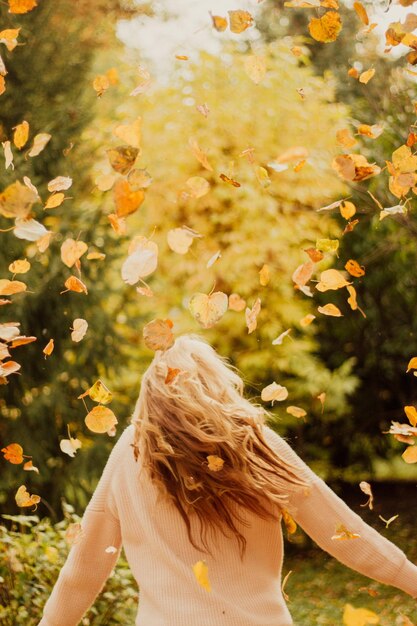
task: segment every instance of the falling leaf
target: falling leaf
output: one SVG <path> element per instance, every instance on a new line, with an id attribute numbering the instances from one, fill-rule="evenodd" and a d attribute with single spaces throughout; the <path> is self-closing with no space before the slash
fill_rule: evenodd
<path id="1" fill-rule="evenodd" d="M 17 260 L 10 264 L 8 269 L 11 273 L 16 274 L 23 274 L 28 272 L 31 266 L 27 259 L 22 259 L 24 260 Z"/>
<path id="2" fill-rule="evenodd" d="M 399 204 L 392 207 L 383 208 L 380 212 L 379 217 L 380 220 L 384 219 L 385 217 L 397 214 L 406 214 L 407 212 L 405 205 L 404 205 Z"/>
<path id="3" fill-rule="evenodd" d="M 209 592 L 211 591 L 211 588 L 208 576 L 208 566 L 204 560 L 200 560 L 193 565 L 193 571 L 199 585 Z"/>
<path id="4" fill-rule="evenodd" d="M 121 218 L 117 216 L 118 215 L 112 213 L 107 216 L 113 229 L 118 235 L 125 234 L 126 230 L 126 222 L 125 218 Z"/>
<path id="5" fill-rule="evenodd" d="M 279 336 L 272 341 L 272 345 L 282 345 L 283 339 L 290 334 L 292 329 L 290 328 L 280 334 Z"/>
<path id="6" fill-rule="evenodd" d="M 24 14 L 32 10 L 37 6 L 37 0 L 8 0 L 9 8 L 8 12 L 14 14 Z"/>
<path id="7" fill-rule="evenodd" d="M 147 170 L 138 168 L 130 171 L 127 177 L 130 186 L 133 191 L 137 191 L 141 189 L 146 189 L 152 184 L 153 180 L 151 176 Z"/>
<path id="8" fill-rule="evenodd" d="M 264 78 L 266 74 L 266 60 L 265 56 L 257 55 L 249 55 L 244 58 L 244 67 L 245 71 L 248 76 L 255 84 L 259 84 Z"/>
<path id="9" fill-rule="evenodd" d="M 350 259 L 345 263 L 345 268 L 351 275 L 355 277 L 359 277 L 365 275 L 365 270 L 363 266 L 359 266 L 359 264 L 354 260 Z"/>
<path id="10" fill-rule="evenodd" d="M 306 416 L 307 414 L 305 410 L 299 407 L 290 405 L 292 406 L 287 407 L 286 411 L 290 414 L 297 418 L 301 418 Z"/>
<path id="11" fill-rule="evenodd" d="M 177 368 L 172 368 L 168 366 L 168 369 L 167 374 L 164 381 L 165 384 L 169 384 L 183 371 Z"/>
<path id="12" fill-rule="evenodd" d="M 253 304 L 252 308 L 247 307 L 245 310 L 245 317 L 246 323 L 248 330 L 248 334 L 252 333 L 257 327 L 257 318 L 260 312 L 261 308 L 261 301 L 258 297 Z"/>
<path id="13" fill-rule="evenodd" d="M 118 421 L 114 413 L 107 407 L 100 405 L 93 408 L 87 415 L 85 418 L 85 423 L 89 430 L 95 433 L 105 433 L 111 430 L 118 422 Z"/>
<path id="14" fill-rule="evenodd" d="M 300 325 L 304 327 L 310 325 L 315 318 L 316 320 L 316 316 L 312 314 L 307 314 L 307 315 L 299 321 Z"/>
<path id="15" fill-rule="evenodd" d="M 336 306 L 330 303 L 328 303 L 323 306 L 319 306 L 317 310 L 321 313 L 325 315 L 338 317 L 343 316 L 339 308 Z"/>
<path id="16" fill-rule="evenodd" d="M 103 382 L 99 379 L 94 383 L 95 384 L 82 394 L 78 396 L 78 399 L 84 398 L 87 395 L 94 401 L 101 404 L 107 404 L 112 401 L 113 395 Z"/>
<path id="17" fill-rule="evenodd" d="M 346 528 L 346 526 L 342 524 L 340 524 L 336 527 L 336 532 L 334 533 L 336 534 L 331 537 L 332 540 L 349 540 L 353 539 L 360 538 L 360 534 L 353 532 Z"/>
<path id="18" fill-rule="evenodd" d="M 415 407 L 413 406 L 406 406 L 405 405 L 404 410 L 408 419 L 412 426 L 417 426 L 417 411 Z"/>
<path id="19" fill-rule="evenodd" d="M 377 175 L 381 172 L 381 168 L 374 164 L 370 164 L 364 156 L 359 154 L 346 154 L 344 155 L 340 155 L 334 158 L 332 162 L 332 168 L 336 170 L 340 177 L 346 180 L 358 182 L 358 181 L 362 181 Z"/>
<path id="20" fill-rule="evenodd" d="M 33 466 L 32 460 L 29 460 L 23 464 L 23 470 L 28 471 L 34 471 L 39 474 L 39 470 L 37 467 Z"/>
<path id="21" fill-rule="evenodd" d="M 379 516 L 380 519 L 386 524 L 386 528 L 388 528 L 389 525 L 399 517 L 399 515 L 398 514 L 393 516 L 387 520 L 385 519 L 380 515 Z"/>
<path id="22" fill-rule="evenodd" d="M 103 173 L 98 175 L 95 179 L 95 183 L 97 187 L 99 190 L 104 192 L 110 190 L 113 186 L 116 179 L 115 175 L 113 174 L 105 174 Z"/>
<path id="23" fill-rule="evenodd" d="M 88 323 L 85 319 L 81 318 L 76 318 L 73 322 L 72 330 L 71 335 L 71 339 L 75 342 L 81 341 L 84 337 L 87 331 L 88 327 Z"/>
<path id="24" fill-rule="evenodd" d="M 16 322 L 10 322 L 8 323 L 4 323 L 0 324 L 0 340 L 8 342 L 12 340 L 20 334 L 20 330 L 19 329 L 20 323 Z"/>
<path id="25" fill-rule="evenodd" d="M 243 310 L 246 306 L 246 301 L 242 298 L 236 293 L 233 293 L 229 295 L 229 303 L 228 305 L 231 310 L 239 312 Z"/>
<path id="26" fill-rule="evenodd" d="M 322 272 L 321 271 L 320 280 L 316 285 L 316 289 L 321 292 L 324 292 L 328 290 L 337 290 L 350 284 L 343 276 L 338 270 L 333 269 L 329 269 Z"/>
<path id="27" fill-rule="evenodd" d="M 158 247 L 156 243 L 142 237 L 135 245 L 133 250 L 125 261 L 122 266 L 121 273 L 123 279 L 127 284 L 132 285 L 139 281 L 139 279 L 152 273 L 156 270 L 158 263 Z"/>
<path id="28" fill-rule="evenodd" d="M 149 87 L 152 81 L 151 76 L 148 70 L 144 66 L 138 65 L 138 77 L 139 83 L 135 89 L 128 95 L 133 96 L 137 96 L 137 95 L 145 92 Z"/>
<path id="29" fill-rule="evenodd" d="M 269 266 L 266 264 L 264 264 L 259 272 L 259 276 L 260 284 L 263 286 L 267 286 L 270 280 L 270 275 Z"/>
<path id="30" fill-rule="evenodd" d="M 54 349 L 54 340 L 52 339 L 51 338 L 43 350 L 44 355 L 45 353 L 45 359 L 46 357 L 46 356 L 50 356 L 52 353 Z"/>
<path id="31" fill-rule="evenodd" d="M 373 508 L 373 499 L 374 499 L 372 491 L 371 486 L 368 482 L 362 480 L 359 484 L 360 489 L 369 497 L 368 501 L 360 506 L 368 506 L 371 511 Z"/>
<path id="32" fill-rule="evenodd" d="M 5 44 L 8 51 L 11 51 L 18 45 L 17 38 L 21 29 L 20 27 L 15 29 L 5 29 L 0 32 L 0 42 Z"/>
<path id="33" fill-rule="evenodd" d="M 87 294 L 88 292 L 86 285 L 78 278 L 75 276 L 70 276 L 65 282 L 64 284 L 67 289 L 67 290 L 72 291 L 79 293 L 83 293 Z M 65 292 L 60 292 L 63 293 Z"/>
<path id="34" fill-rule="evenodd" d="M 40 242 L 44 237 L 51 237 L 52 233 L 47 230 L 41 223 L 33 219 L 28 219 L 16 218 L 15 223 L 14 234 L 17 238 L 24 239 L 30 241 Z"/>
<path id="35" fill-rule="evenodd" d="M 288 391 L 286 387 L 274 382 L 262 389 L 261 395 L 261 399 L 265 402 L 271 401 L 273 406 L 274 401 L 281 401 L 285 400 L 288 396 Z"/>
<path id="36" fill-rule="evenodd" d="M 30 495 L 25 485 L 21 485 L 15 495 L 15 501 L 19 507 L 29 507 L 35 504 L 35 509 L 36 511 L 36 506 L 40 501 L 40 495 Z"/>
<path id="37" fill-rule="evenodd" d="M 205 103 L 202 104 L 198 105 L 197 104 L 196 108 L 198 112 L 202 114 L 205 118 L 207 118 L 210 112 L 210 110 L 207 104 Z"/>
<path id="38" fill-rule="evenodd" d="M 281 588 L 281 592 L 286 602 L 289 602 L 289 598 L 288 594 L 284 591 L 287 582 L 292 572 L 292 570 L 289 570 L 287 574 L 285 576 L 282 581 Z"/>
<path id="39" fill-rule="evenodd" d="M 417 357 L 412 357 L 408 364 L 406 372 L 407 374 L 410 370 L 411 369 L 417 369 Z"/>
<path id="40" fill-rule="evenodd" d="M 239 182 L 229 177 L 223 173 L 221 173 L 220 176 L 221 180 L 235 187 L 240 187 L 241 185 Z"/>
<path id="41" fill-rule="evenodd" d="M 34 137 L 32 146 L 28 154 L 29 157 L 33 157 L 39 155 L 43 150 L 51 138 L 51 135 L 47 133 L 39 133 Z"/>
<path id="42" fill-rule="evenodd" d="M 226 294 L 222 292 L 215 292 L 208 295 L 201 293 L 197 293 L 192 296 L 189 302 L 189 309 L 192 314 L 198 323 L 205 329 L 213 327 L 223 316 L 226 312 L 228 308 L 228 298 Z"/>
<path id="43" fill-rule="evenodd" d="M 311 36 L 317 41 L 327 43 L 335 41 L 340 33 L 342 26 L 341 18 L 339 13 L 335 11 L 327 11 L 321 18 L 311 18 L 308 27 Z"/>
<path id="44" fill-rule="evenodd" d="M 208 193 L 210 189 L 210 185 L 208 181 L 200 176 L 195 176 L 190 178 L 186 181 L 186 185 L 189 191 L 191 196 L 195 198 L 199 198 L 202 197 Z"/>
<path id="45" fill-rule="evenodd" d="M 222 255 L 220 250 L 218 250 L 215 254 L 211 256 L 209 260 L 207 261 L 206 266 L 208 268 L 212 266 Z"/>
<path id="46" fill-rule="evenodd" d="M 349 129 L 341 129 L 336 132 L 336 138 L 337 142 L 345 148 L 350 148 L 354 146 L 354 145 L 358 143 L 356 139 L 352 136 Z"/>
<path id="47" fill-rule="evenodd" d="M 373 624 L 379 624 L 379 618 L 377 614 L 367 609 L 363 608 L 354 608 L 351 604 L 346 604 L 344 608 L 343 618 L 343 622 L 344 626 L 367 626 Z"/>
<path id="48" fill-rule="evenodd" d="M 87 254 L 87 260 L 103 260 L 106 258 L 106 254 L 97 251 L 93 251 Z"/>
<path id="49" fill-rule="evenodd" d="M 411 445 L 406 448 L 407 449 L 403 452 L 402 457 L 406 463 L 411 464 L 416 463 L 417 461 L 417 446 L 413 445 Z"/>
<path id="50" fill-rule="evenodd" d="M 134 148 L 138 149 L 140 155 L 141 130 L 142 118 L 138 117 L 133 123 L 129 124 L 124 124 L 116 126 L 113 130 L 113 134 L 127 144 L 134 147 Z"/>
<path id="51" fill-rule="evenodd" d="M 56 192 L 66 190 L 70 188 L 72 184 L 72 178 L 64 176 L 59 176 L 48 182 L 47 188 L 49 192 Z"/>
<path id="52" fill-rule="evenodd" d="M 11 348 L 20 347 L 18 346 L 26 345 L 35 341 L 37 341 L 37 337 L 33 336 L 17 336 L 11 341 L 10 346 Z"/>
<path id="53" fill-rule="evenodd" d="M 195 157 L 201 164 L 206 169 L 213 172 L 213 168 L 208 160 L 207 154 L 201 149 L 196 139 L 191 137 L 189 140 L 189 144 L 191 151 Z"/>
<path id="54" fill-rule="evenodd" d="M 116 208 L 116 213 L 118 217 L 125 217 L 136 212 L 143 202 L 145 198 L 145 194 L 142 189 L 134 190 L 131 187 L 128 181 L 123 179 L 118 179 L 113 188 L 113 192 Z"/>
<path id="55" fill-rule="evenodd" d="M 1 452 L 4 453 L 4 458 L 12 464 L 19 464 L 23 462 L 23 449 L 20 445 L 16 443 L 12 443 L 1 449 Z"/>
<path id="56" fill-rule="evenodd" d="M 351 202 L 347 201 L 344 201 L 341 205 L 340 209 L 340 213 L 344 219 L 348 220 L 349 219 L 356 213 L 356 209 L 355 205 Z"/>
<path id="57" fill-rule="evenodd" d="M 4 150 L 5 164 L 5 169 L 8 169 L 10 165 L 12 170 L 13 168 L 14 170 L 13 155 L 11 148 L 11 144 L 10 141 L 4 141 L 6 142 L 2 142 L 3 150 Z"/>
<path id="58" fill-rule="evenodd" d="M 20 149 L 27 143 L 29 134 L 29 123 L 25 120 L 14 127 L 13 142 L 17 149 L 21 150 Z"/>
<path id="59" fill-rule="evenodd" d="M 369 18 L 367 14 L 367 12 L 364 6 L 361 2 L 356 1 L 353 3 L 353 7 L 359 18 L 362 22 L 365 25 L 369 25 Z"/>
<path id="60" fill-rule="evenodd" d="M 20 364 L 14 361 L 5 361 L 7 362 L 0 363 L 0 377 L 6 377 L 20 370 L 21 366 Z"/>
<path id="61" fill-rule="evenodd" d="M 212 23 L 214 27 L 217 31 L 221 32 L 225 31 L 228 25 L 227 19 L 223 17 L 215 15 L 213 15 L 210 13 L 212 21 Z"/>
<path id="62" fill-rule="evenodd" d="M 359 77 L 359 82 L 366 84 L 371 80 L 375 73 L 375 69 L 371 68 L 361 73 Z"/>
<path id="63" fill-rule="evenodd" d="M 79 241 L 70 238 L 65 240 L 61 247 L 61 258 L 63 263 L 70 268 L 74 266 L 81 257 L 88 250 L 88 246 L 85 242 Z"/>
<path id="64" fill-rule="evenodd" d="M 310 280 L 314 270 L 314 263 L 311 261 L 307 261 L 296 268 L 292 275 L 292 279 L 295 284 L 301 286 L 305 284 Z"/>
<path id="65" fill-rule="evenodd" d="M 60 442 L 60 448 L 62 452 L 70 456 L 70 457 L 74 457 L 78 449 L 82 448 L 82 443 L 78 438 L 74 438 L 69 435 L 69 439 L 62 439 Z"/>
<path id="66" fill-rule="evenodd" d="M 170 249 L 179 254 L 186 254 L 188 251 L 194 239 L 198 237 L 203 237 L 196 231 L 191 229 L 184 225 L 183 227 L 172 229 L 167 233 L 167 242 Z"/>
<path id="67" fill-rule="evenodd" d="M 213 472 L 218 472 L 222 470 L 224 465 L 224 460 L 216 455 L 209 455 L 205 458 L 207 458 L 208 464 L 208 469 Z"/>
<path id="68" fill-rule="evenodd" d="M 339 247 L 339 240 L 335 239 L 328 239 L 325 238 L 321 239 L 317 239 L 316 244 L 316 249 L 320 251 L 327 252 L 337 252 L 337 251 Z"/>
<path id="69" fill-rule="evenodd" d="M 49 196 L 44 206 L 45 210 L 49 209 L 56 208 L 62 204 L 65 198 L 65 194 L 61 192 L 57 192 Z"/>
<path id="70" fill-rule="evenodd" d="M 7 295 L 11 295 L 25 291 L 26 291 L 27 287 L 23 282 L 17 281 L 11 281 L 7 279 L 0 279 L 0 296 Z"/>
<path id="71" fill-rule="evenodd" d="M 268 172 L 265 168 L 261 166 L 257 166 L 255 169 L 255 175 L 258 181 L 261 185 L 263 188 L 267 188 L 271 183 L 272 182 L 269 176 Z"/>
<path id="72" fill-rule="evenodd" d="M 100 74 L 95 77 L 92 84 L 93 88 L 96 92 L 97 93 L 97 97 L 101 97 L 109 87 L 110 86 L 110 82 L 108 76 L 104 74 Z"/>
<path id="73" fill-rule="evenodd" d="M 230 27 L 230 31 L 238 34 L 244 32 L 248 28 L 252 26 L 254 22 L 253 16 L 248 12 L 244 10 L 230 10 L 228 11 Z"/>
<path id="74" fill-rule="evenodd" d="M 115 171 L 123 175 L 127 174 L 132 168 L 134 164 L 139 153 L 138 149 L 129 145 L 125 145 L 114 148 L 108 149 L 107 148 L 106 152 L 108 156 L 110 164 Z"/>
<path id="75" fill-rule="evenodd" d="M 174 344 L 175 338 L 172 331 L 173 323 L 170 319 L 154 319 L 143 327 L 143 336 L 145 345 L 150 349 L 155 351 L 158 350 L 166 350 Z"/>

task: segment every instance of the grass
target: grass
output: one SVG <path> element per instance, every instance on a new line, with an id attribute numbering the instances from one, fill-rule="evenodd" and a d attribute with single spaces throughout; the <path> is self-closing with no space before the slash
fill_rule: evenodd
<path id="1" fill-rule="evenodd" d="M 296 626 L 342 626 L 344 606 L 349 603 L 356 608 L 367 608 L 380 616 L 379 626 L 402 626 L 408 624 L 401 616 L 407 616 L 412 624 L 417 624 L 417 601 L 396 588 L 378 583 L 351 570 L 317 547 L 298 529 L 295 543 L 304 544 L 298 546 L 286 544 L 287 555 L 284 564 L 284 576 L 289 570 L 293 570 L 285 586 L 285 591 L 289 597 L 288 606 Z M 375 501 L 374 511 L 369 511 L 359 506 L 367 500 L 357 487 L 345 487 L 340 496 L 368 523 L 401 548 L 412 562 L 417 563 L 417 538 L 415 534 L 416 492 L 416 485 L 400 485 L 383 483 L 374 487 Z M 400 516 L 386 528 L 379 515 L 387 519 L 396 514 Z M 379 594 L 374 597 L 368 591 Z"/>

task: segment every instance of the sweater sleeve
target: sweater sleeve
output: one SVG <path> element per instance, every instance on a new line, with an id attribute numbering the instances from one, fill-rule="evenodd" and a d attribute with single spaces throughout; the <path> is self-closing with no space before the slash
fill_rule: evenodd
<path id="1" fill-rule="evenodd" d="M 77 626 L 84 614 L 92 605 L 103 587 L 118 559 L 122 548 L 121 528 L 112 496 L 111 483 L 115 470 L 129 449 L 128 442 L 133 426 L 129 426 L 124 431 L 111 451 L 100 479 L 83 515 L 81 522 L 82 531 L 80 540 L 72 545 L 49 598 L 46 603 L 39 626 Z M 111 546 L 116 549 L 105 552 Z"/>
<path id="2" fill-rule="evenodd" d="M 290 464 L 297 470 L 297 474 L 305 480 L 308 486 L 303 488 L 289 486 L 289 495 L 288 512 L 306 533 L 323 549 L 345 565 L 358 572 L 379 582 L 394 586 L 417 599 L 417 566 L 410 562 L 402 550 L 367 524 L 353 511 L 330 489 L 328 485 L 311 470 L 285 441 L 270 428 L 266 426 L 264 432 L 266 441 L 274 452 L 283 460 Z M 337 529 L 341 524 L 349 531 L 360 536 L 349 539 L 332 539 L 337 533 Z"/>

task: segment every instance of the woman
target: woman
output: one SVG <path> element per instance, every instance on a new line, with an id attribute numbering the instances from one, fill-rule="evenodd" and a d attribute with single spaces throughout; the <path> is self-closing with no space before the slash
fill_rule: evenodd
<path id="1" fill-rule="evenodd" d="M 243 397 L 243 383 L 236 370 L 199 335 L 189 334 L 178 337 L 170 349 L 158 352 L 143 376 L 140 393 L 132 419 L 113 448 L 99 482 L 82 518 L 82 539 L 73 545 L 45 607 L 40 626 L 76 626 L 101 590 L 115 565 L 122 546 L 141 593 L 135 626 L 290 626 L 292 621 L 281 591 L 283 541 L 280 520 L 287 511 L 316 543 L 349 567 L 373 579 L 396 587 L 417 598 L 417 567 L 409 561 L 401 550 L 365 523 L 300 459 L 286 442 L 265 424 L 266 410 Z M 209 584 L 200 584 L 194 570 L 196 563 L 207 568 Z M 358 537 L 342 541 L 334 538 L 341 526 Z"/>

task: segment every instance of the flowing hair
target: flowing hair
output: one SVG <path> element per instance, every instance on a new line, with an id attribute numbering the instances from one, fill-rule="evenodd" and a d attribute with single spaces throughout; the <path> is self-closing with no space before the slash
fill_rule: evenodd
<path id="1" fill-rule="evenodd" d="M 288 484 L 303 486 L 304 482 L 289 464 L 281 460 L 270 448 L 264 438 L 262 428 L 266 421 L 267 411 L 255 402 L 243 397 L 244 385 L 237 368 L 221 355 L 199 334 L 189 333 L 177 337 L 173 345 L 167 350 L 157 350 L 152 361 L 142 378 L 140 392 L 131 421 L 135 426 L 134 453 L 136 462 L 140 456 L 142 464 L 161 493 L 174 503 L 185 523 L 190 543 L 199 550 L 191 534 L 190 515 L 196 514 L 200 523 L 201 537 L 205 551 L 211 554 L 207 539 L 207 530 L 217 528 L 225 535 L 225 526 L 231 530 L 238 542 L 241 560 L 246 550 L 246 537 L 236 528 L 235 520 L 245 523 L 238 513 L 233 513 L 229 504 L 233 502 L 265 519 L 277 519 L 287 500 Z"/>

